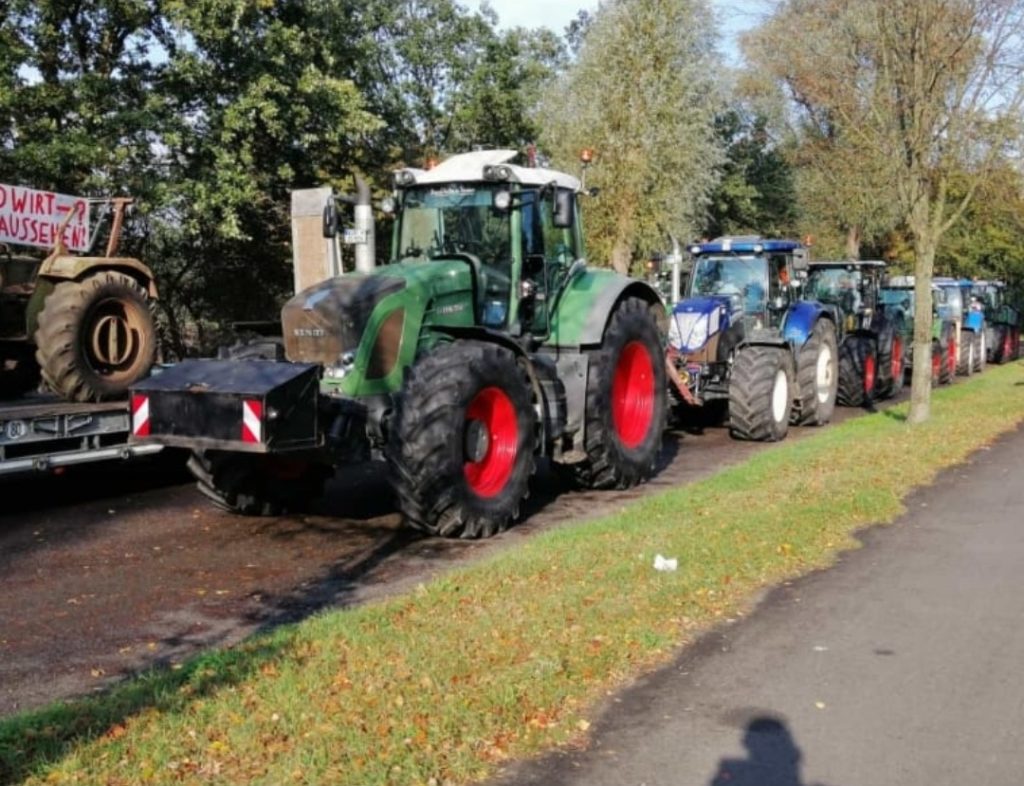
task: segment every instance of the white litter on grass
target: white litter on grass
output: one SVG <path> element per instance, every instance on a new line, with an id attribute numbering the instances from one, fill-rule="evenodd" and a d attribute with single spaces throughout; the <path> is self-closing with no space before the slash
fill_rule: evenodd
<path id="1" fill-rule="evenodd" d="M 658 554 L 654 558 L 653 568 L 658 571 L 667 572 L 676 571 L 678 568 L 678 559 L 674 558 L 670 559 Z"/>

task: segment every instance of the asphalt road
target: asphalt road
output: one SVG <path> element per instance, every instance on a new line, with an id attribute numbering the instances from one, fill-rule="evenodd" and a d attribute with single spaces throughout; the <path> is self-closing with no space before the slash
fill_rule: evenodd
<path id="1" fill-rule="evenodd" d="M 1024 508 L 1024 432 L 1023 428 L 908 498 L 908 513 L 894 526 L 865 531 L 864 548 L 845 554 L 838 566 L 770 592 L 753 614 L 710 635 L 671 665 L 610 700 L 585 751 L 556 754 L 511 770 L 500 784 L 559 786 L 963 786 L 1020 786 L 1024 781 Z"/>

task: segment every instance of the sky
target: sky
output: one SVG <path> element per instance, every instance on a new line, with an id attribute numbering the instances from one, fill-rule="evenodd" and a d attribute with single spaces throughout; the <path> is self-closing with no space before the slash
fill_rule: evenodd
<path id="1" fill-rule="evenodd" d="M 547 26 L 561 34 L 571 20 L 575 18 L 580 9 L 593 10 L 598 6 L 598 0 L 488 0 L 498 15 L 500 27 L 531 27 Z M 757 23 L 759 14 L 765 10 L 767 0 L 710 0 L 721 22 L 723 35 L 722 50 L 730 62 L 738 65 L 737 35 Z M 466 5 L 475 11 L 484 0 L 462 0 Z"/>

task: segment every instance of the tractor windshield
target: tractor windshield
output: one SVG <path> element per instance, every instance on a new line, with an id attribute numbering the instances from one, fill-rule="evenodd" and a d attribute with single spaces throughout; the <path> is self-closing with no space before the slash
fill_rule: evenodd
<path id="1" fill-rule="evenodd" d="M 860 270 L 843 267 L 812 267 L 808 277 L 805 290 L 808 298 L 824 303 L 828 303 L 839 306 L 846 313 L 856 312 L 861 306 L 862 275 Z"/>
<path id="2" fill-rule="evenodd" d="M 766 260 L 762 257 L 716 256 L 696 258 L 691 275 L 691 296 L 726 295 L 732 297 L 736 304 L 742 303 L 744 311 L 751 313 L 765 310 L 767 299 L 768 276 Z"/>
<path id="3" fill-rule="evenodd" d="M 397 253 L 400 261 L 435 259 L 453 254 L 470 254 L 486 265 L 506 269 L 510 266 L 512 257 L 510 212 L 496 210 L 493 205 L 494 187 L 478 187 L 456 184 L 412 189 L 405 192 L 401 213 Z"/>
<path id="4" fill-rule="evenodd" d="M 879 300 L 882 305 L 889 305 L 901 307 L 909 318 L 913 318 L 914 294 L 913 289 L 907 288 L 882 288 L 879 293 Z"/>

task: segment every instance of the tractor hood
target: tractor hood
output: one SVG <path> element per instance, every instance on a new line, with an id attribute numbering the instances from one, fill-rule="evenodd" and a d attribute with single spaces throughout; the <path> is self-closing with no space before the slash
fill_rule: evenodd
<path id="1" fill-rule="evenodd" d="M 322 282 L 300 293 L 287 302 L 282 310 L 282 318 L 286 355 L 290 361 L 336 365 L 343 354 L 356 351 L 374 310 L 384 298 L 405 288 L 406 282 L 400 277 L 377 275 L 350 274 Z"/>
<path id="2" fill-rule="evenodd" d="M 673 308 L 669 330 L 669 340 L 673 347 L 684 353 L 691 353 L 700 349 L 715 335 L 727 329 L 733 321 L 733 299 L 729 296 L 709 296 L 686 299 L 680 302 Z"/>

